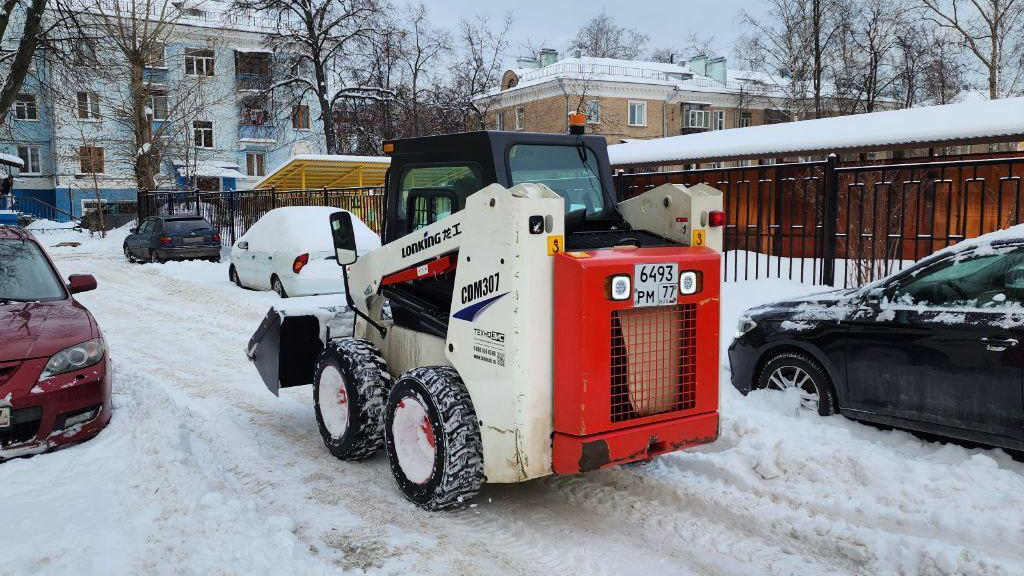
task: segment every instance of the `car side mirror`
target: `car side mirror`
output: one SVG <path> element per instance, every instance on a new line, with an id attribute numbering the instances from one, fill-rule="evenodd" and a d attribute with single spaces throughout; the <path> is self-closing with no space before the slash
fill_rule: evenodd
<path id="1" fill-rule="evenodd" d="M 345 211 L 341 211 L 331 214 L 330 221 L 332 236 L 338 264 L 343 266 L 355 263 L 358 257 L 351 214 Z"/>
<path id="2" fill-rule="evenodd" d="M 237 247 L 241 250 L 248 250 L 248 246 L 249 246 L 247 241 L 242 241 L 237 244 Z"/>
<path id="3" fill-rule="evenodd" d="M 138 228 L 136 227 L 134 227 L 130 229 L 130 233 L 134 234 L 138 233 Z"/>
<path id="4" fill-rule="evenodd" d="M 97 282 L 94 276 L 89 274 L 75 274 L 68 277 L 68 288 L 72 294 L 77 294 L 83 292 L 94 290 L 97 288 Z"/>

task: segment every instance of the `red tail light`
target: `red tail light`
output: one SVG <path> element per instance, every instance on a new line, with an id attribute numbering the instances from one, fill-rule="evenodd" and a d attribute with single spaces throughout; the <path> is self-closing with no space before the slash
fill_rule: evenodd
<path id="1" fill-rule="evenodd" d="M 708 214 L 708 223 L 709 227 L 720 227 L 725 226 L 726 222 L 725 213 L 722 211 L 710 211 Z"/>
<path id="2" fill-rule="evenodd" d="M 213 236 L 213 241 L 219 243 L 221 240 L 221 236 L 219 233 L 215 233 Z"/>
<path id="3" fill-rule="evenodd" d="M 172 242 L 172 238 L 169 236 L 161 236 L 159 239 L 160 244 L 169 244 Z"/>
<path id="4" fill-rule="evenodd" d="M 302 268 L 308 263 L 309 259 L 309 254 L 302 254 L 295 258 L 293 262 L 293 272 L 297 274 L 300 273 Z"/>

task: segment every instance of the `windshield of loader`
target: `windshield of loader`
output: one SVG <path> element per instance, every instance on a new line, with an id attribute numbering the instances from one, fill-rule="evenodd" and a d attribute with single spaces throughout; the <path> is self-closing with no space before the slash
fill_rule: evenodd
<path id="1" fill-rule="evenodd" d="M 599 162 L 590 149 L 584 146 L 525 144 L 516 144 L 510 148 L 508 161 L 512 186 L 522 183 L 543 183 L 566 200 L 565 207 L 566 214 L 584 208 L 588 216 L 604 211 L 605 204 L 599 172 Z"/>

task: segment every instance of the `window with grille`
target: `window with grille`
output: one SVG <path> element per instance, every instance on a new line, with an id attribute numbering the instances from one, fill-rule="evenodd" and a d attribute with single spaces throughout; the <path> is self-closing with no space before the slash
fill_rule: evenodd
<path id="1" fill-rule="evenodd" d="M 99 95 L 92 92 L 77 92 L 77 118 L 85 120 L 100 120 Z"/>
<path id="2" fill-rule="evenodd" d="M 291 116 L 293 129 L 302 130 L 309 130 L 311 125 L 309 105 L 296 105 L 292 107 L 292 112 Z"/>
<path id="3" fill-rule="evenodd" d="M 646 126 L 647 122 L 646 111 L 647 113 L 647 103 L 632 101 L 628 103 L 628 124 L 632 126 Z"/>
<path id="4" fill-rule="evenodd" d="M 584 113 L 586 117 L 586 122 L 589 124 L 600 124 L 600 100 L 587 100 L 584 105 Z"/>
<path id="5" fill-rule="evenodd" d="M 194 135 L 194 139 L 195 147 L 200 148 L 214 148 L 213 125 L 212 121 L 193 121 Z"/>
<path id="6" fill-rule="evenodd" d="M 213 76 L 215 59 L 213 50 L 207 49 L 185 49 L 184 63 L 185 65 L 185 74 L 192 76 Z"/>
<path id="7" fill-rule="evenodd" d="M 19 120 L 38 120 L 38 109 L 35 95 L 29 94 L 18 94 L 13 105 L 15 118 Z"/>
<path id="8" fill-rule="evenodd" d="M 266 157 L 265 153 L 259 152 L 248 152 L 246 155 L 246 161 L 247 175 L 260 177 L 265 176 L 265 161 Z"/>
<path id="9" fill-rule="evenodd" d="M 85 174 L 101 174 L 105 172 L 104 151 L 103 147 L 89 146 L 82 146 L 79 150 L 80 173 Z"/>
<path id="10" fill-rule="evenodd" d="M 37 146 L 18 146 L 18 157 L 23 161 L 24 165 L 21 171 L 21 175 L 36 174 L 41 173 L 40 160 L 40 148 Z"/>

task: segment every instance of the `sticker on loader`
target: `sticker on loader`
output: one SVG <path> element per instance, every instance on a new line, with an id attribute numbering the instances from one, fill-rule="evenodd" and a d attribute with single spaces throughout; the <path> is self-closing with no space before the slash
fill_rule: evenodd
<path id="1" fill-rule="evenodd" d="M 705 246 L 706 237 L 705 230 L 701 229 L 695 229 L 693 230 L 691 246 Z"/>
<path id="2" fill-rule="evenodd" d="M 564 237 L 561 235 L 553 235 L 548 237 L 547 252 L 548 256 L 553 256 L 564 251 Z"/>

